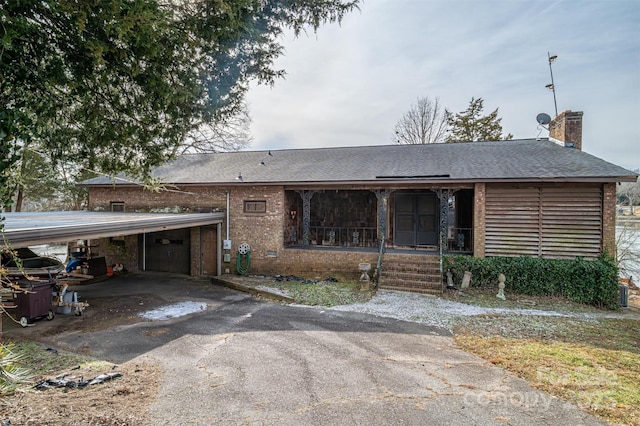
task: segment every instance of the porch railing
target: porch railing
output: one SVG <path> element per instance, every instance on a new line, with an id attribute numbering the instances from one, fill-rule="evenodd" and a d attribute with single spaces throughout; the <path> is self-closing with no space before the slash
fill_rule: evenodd
<path id="1" fill-rule="evenodd" d="M 373 227 L 328 227 L 310 226 L 310 243 L 314 245 L 352 247 L 377 247 L 377 228 Z"/>

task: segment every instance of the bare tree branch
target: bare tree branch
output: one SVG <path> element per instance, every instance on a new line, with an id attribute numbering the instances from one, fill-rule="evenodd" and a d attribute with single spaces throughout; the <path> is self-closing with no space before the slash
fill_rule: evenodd
<path id="1" fill-rule="evenodd" d="M 438 97 L 433 101 L 427 97 L 420 97 L 417 101 L 403 116 L 397 123 L 394 129 L 393 142 L 397 144 L 426 144 L 443 142 L 447 131 L 447 122 L 445 114 L 445 109 L 442 108 Z"/>

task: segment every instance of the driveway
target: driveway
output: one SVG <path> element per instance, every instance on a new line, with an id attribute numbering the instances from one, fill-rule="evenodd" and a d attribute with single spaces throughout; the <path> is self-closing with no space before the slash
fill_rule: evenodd
<path id="1" fill-rule="evenodd" d="M 151 407 L 152 425 L 192 424 L 313 425 L 430 424 L 469 425 L 546 425 L 565 424 L 598 425 L 603 423 L 571 405 L 531 387 L 528 383 L 489 363 L 457 348 L 447 329 L 365 314 L 286 305 L 258 300 L 246 294 L 204 282 L 166 275 L 135 274 L 101 283 L 77 288 L 82 298 L 95 301 L 108 300 L 115 308 L 136 303 L 141 311 L 186 301 L 206 304 L 206 309 L 181 317 L 163 320 L 136 319 L 101 329 L 86 327 L 92 321 L 91 306 L 83 317 L 63 316 L 27 329 L 11 328 L 4 335 L 35 333 L 42 339 L 68 349 L 82 347 L 85 352 L 116 363 L 133 362 L 154 362 L 164 370 L 163 384 L 156 402 Z"/>

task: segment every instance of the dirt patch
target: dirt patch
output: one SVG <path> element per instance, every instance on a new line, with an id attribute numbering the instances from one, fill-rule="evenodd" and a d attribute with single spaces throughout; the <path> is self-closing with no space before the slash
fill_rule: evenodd
<path id="1" fill-rule="evenodd" d="M 33 378 L 27 386 L 21 388 L 14 394 L 0 400 L 0 421 L 9 420 L 11 425 L 139 425 L 150 424 L 148 417 L 148 407 L 153 402 L 162 383 L 162 372 L 159 366 L 148 363 L 125 363 L 117 366 L 109 363 L 92 361 L 86 367 L 61 370 Z M 39 320 L 34 326 L 23 329 L 18 326 L 9 334 L 11 339 L 18 340 L 39 341 L 56 347 L 56 335 L 72 332 L 90 332 L 145 321 L 139 314 L 169 304 L 166 300 L 153 294 L 141 294 L 122 297 L 92 298 L 82 316 L 58 314 L 52 321 Z M 33 385 L 42 380 L 54 378 L 65 374 L 86 380 L 102 373 L 120 372 L 123 376 L 101 384 L 92 385 L 82 388 L 58 388 L 43 390 L 34 390 Z M 90 355 L 89 347 L 78 346 L 72 352 L 84 355 Z M 49 353 L 54 357 L 56 350 L 52 349 Z"/>
<path id="2" fill-rule="evenodd" d="M 150 424 L 147 407 L 153 402 L 162 383 L 162 372 L 158 367 L 150 363 L 127 363 L 116 366 L 101 363 L 82 368 L 65 370 L 40 378 L 34 382 L 64 374 L 78 378 L 90 379 L 106 372 L 121 372 L 121 377 L 99 384 L 89 385 L 83 388 L 55 388 L 43 390 L 37 390 L 31 387 L 18 390 L 14 395 L 4 398 L 0 404 L 0 419 L 4 424 L 19 425 L 138 425 Z"/>
<path id="3" fill-rule="evenodd" d="M 27 339 L 52 341 L 55 335 L 71 332 L 93 332 L 112 328 L 116 326 L 132 324 L 143 321 L 147 321 L 138 314 L 169 304 L 165 299 L 153 294 L 139 294 L 127 296 L 94 298 L 88 301 L 89 305 L 81 316 L 58 314 L 52 321 L 40 320 L 35 322 L 33 326 L 22 330 L 15 330 L 7 335 L 22 336 Z M 3 318 L 3 323 L 8 325 L 9 319 Z"/>
<path id="4" fill-rule="evenodd" d="M 634 285 L 629 285 L 629 292 L 628 303 L 629 307 L 633 308 L 638 309 L 640 310 L 640 288 Z"/>

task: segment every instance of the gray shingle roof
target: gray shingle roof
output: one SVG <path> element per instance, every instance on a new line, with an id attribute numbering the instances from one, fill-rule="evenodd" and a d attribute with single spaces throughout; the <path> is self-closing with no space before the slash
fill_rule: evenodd
<path id="1" fill-rule="evenodd" d="M 481 181 L 498 180 L 591 180 L 614 181 L 634 179 L 635 173 L 573 148 L 566 148 L 544 138 L 493 142 L 480 142 L 416 145 L 394 145 L 260 151 L 246 151 L 209 154 L 188 154 L 154 170 L 154 175 L 167 183 L 180 184 L 231 184 L 241 183 L 237 176 L 242 175 L 242 183 L 316 183 L 369 182 L 412 179 L 429 180 Z M 84 181 L 84 186 L 113 184 L 114 180 L 106 176 Z M 115 180 L 116 184 L 126 184 L 125 180 Z"/>

